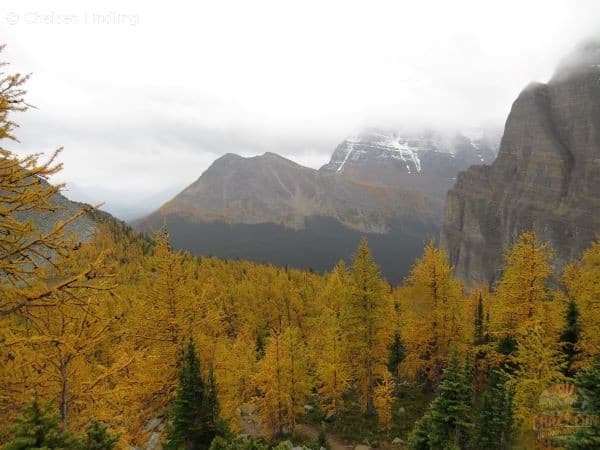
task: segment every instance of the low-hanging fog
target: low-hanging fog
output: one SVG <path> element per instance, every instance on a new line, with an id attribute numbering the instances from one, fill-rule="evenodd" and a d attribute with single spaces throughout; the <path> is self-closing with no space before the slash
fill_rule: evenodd
<path id="1" fill-rule="evenodd" d="M 89 202 L 106 202 L 105 208 L 126 219 L 149 211 L 197 178 L 216 158 L 230 151 L 247 156 L 272 151 L 315 169 L 326 162 L 337 142 L 366 126 L 404 127 L 423 126 L 448 129 L 489 125 L 501 127 L 518 92 L 531 80 L 547 81 L 563 56 L 600 30 L 600 3 L 596 1 L 419 1 L 203 1 L 192 4 L 136 2 L 6 1 L 0 5 L 0 28 L 6 48 L 2 58 L 11 62 L 11 69 L 33 74 L 28 86 L 28 101 L 36 107 L 18 118 L 20 143 L 10 147 L 20 152 L 48 152 L 62 145 L 65 169 L 57 180 L 69 183 L 68 197 Z"/>

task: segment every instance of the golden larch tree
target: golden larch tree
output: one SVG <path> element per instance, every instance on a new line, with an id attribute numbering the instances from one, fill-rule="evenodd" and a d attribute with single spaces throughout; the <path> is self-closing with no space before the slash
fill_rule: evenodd
<path id="1" fill-rule="evenodd" d="M 320 407 L 326 416 L 339 417 L 344 405 L 343 396 L 351 387 L 352 375 L 348 342 L 348 323 L 346 319 L 351 295 L 349 278 L 345 264 L 340 261 L 328 276 L 326 284 L 318 298 L 319 309 L 310 341 L 312 354 L 319 385 L 318 391 Z"/>
<path id="2" fill-rule="evenodd" d="M 563 279 L 566 286 L 568 295 L 575 300 L 580 311 L 581 331 L 581 338 L 577 348 L 583 352 L 580 365 L 583 367 L 591 365 L 600 347 L 600 240 L 596 240 L 584 253 L 580 261 L 567 267 L 565 271 Z"/>
<path id="3" fill-rule="evenodd" d="M 383 376 L 376 386 L 374 396 L 375 407 L 377 412 L 378 420 L 381 428 L 387 432 L 389 432 L 393 423 L 393 411 L 394 399 L 395 383 L 393 377 L 389 372 L 385 372 Z"/>
<path id="4" fill-rule="evenodd" d="M 260 394 L 257 400 L 263 424 L 267 432 L 284 434 L 288 432 L 294 433 L 298 414 L 302 412 L 304 403 L 310 392 L 311 384 L 305 345 L 298 327 L 290 326 L 280 333 L 274 332 L 267 340 L 265 356 L 258 364 L 257 383 Z"/>
<path id="5" fill-rule="evenodd" d="M 531 437 L 533 416 L 542 412 L 539 404 L 540 396 L 544 390 L 563 379 L 560 370 L 560 360 L 555 340 L 549 337 L 539 321 L 532 321 L 527 329 L 522 328 L 516 336 L 517 344 L 517 349 L 510 359 L 516 370 L 510 376 L 509 384 L 513 392 L 513 402 L 514 414 L 520 434 L 520 438 L 525 444 Z"/>
<path id="6" fill-rule="evenodd" d="M 506 253 L 503 274 L 497 286 L 492 320 L 495 324 L 495 332 L 501 336 L 513 337 L 520 327 L 526 327 L 528 323 L 537 320 L 541 320 L 544 312 L 544 303 L 550 300 L 550 291 L 547 286 L 552 270 L 550 262 L 553 252 L 547 244 L 539 242 L 534 232 L 524 232 L 519 237 L 517 241 Z"/>
<path id="7" fill-rule="evenodd" d="M 411 378 L 424 379 L 433 387 L 440 381 L 453 347 L 464 350 L 469 344 L 472 321 L 468 312 L 468 302 L 464 300 L 462 285 L 453 276 L 446 250 L 437 248 L 431 241 L 425 248 L 423 257 L 417 261 L 399 294 L 402 307 L 404 324 L 402 336 L 406 351 L 406 357 L 402 364 L 403 371 Z"/>
<path id="8" fill-rule="evenodd" d="M 366 239 L 362 239 L 354 257 L 350 280 L 351 292 L 349 305 L 347 310 L 348 342 L 352 363 L 353 376 L 358 385 L 361 408 L 365 414 L 375 415 L 374 391 L 377 380 L 387 372 L 388 347 L 393 329 L 393 303 L 377 266 L 374 262 Z"/>

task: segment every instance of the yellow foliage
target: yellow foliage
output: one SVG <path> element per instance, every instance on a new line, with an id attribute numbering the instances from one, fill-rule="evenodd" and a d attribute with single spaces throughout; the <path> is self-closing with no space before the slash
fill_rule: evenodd
<path id="1" fill-rule="evenodd" d="M 358 385 L 361 407 L 363 411 L 369 414 L 375 414 L 374 395 L 374 390 L 377 379 L 387 372 L 388 349 L 394 326 L 392 322 L 394 315 L 392 299 L 385 284 L 380 276 L 378 268 L 373 261 L 367 242 L 364 238 L 354 256 L 350 283 L 351 293 L 346 315 L 348 343 L 351 357 L 354 378 Z"/>
<path id="2" fill-rule="evenodd" d="M 316 323 L 316 330 L 320 331 L 314 335 L 311 345 L 319 386 L 318 392 L 320 401 L 320 407 L 326 416 L 338 416 L 343 410 L 343 396 L 349 390 L 352 379 L 352 367 L 349 354 L 347 322 L 346 318 L 350 299 L 350 293 L 348 277 L 345 264 L 341 262 L 333 269 L 321 294 L 318 299 L 321 308 Z"/>
<path id="3" fill-rule="evenodd" d="M 600 241 L 596 240 L 589 249 L 585 251 L 580 262 L 571 265 L 565 270 L 564 279 L 568 295 L 576 301 L 580 312 L 580 318 L 582 329 L 581 341 L 579 347 L 583 352 L 581 366 L 590 366 L 594 357 L 600 348 Z"/>
<path id="4" fill-rule="evenodd" d="M 374 400 L 380 426 L 386 431 L 391 430 L 393 415 L 392 417 L 392 412 L 394 400 L 394 382 L 393 378 L 389 372 L 385 372 L 381 380 L 377 385 L 375 389 L 375 400 Z"/>
<path id="5" fill-rule="evenodd" d="M 539 399 L 544 390 L 553 384 L 560 381 L 563 375 L 559 372 L 560 361 L 555 342 L 547 336 L 543 328 L 539 322 L 531 322 L 527 330 L 522 329 L 517 336 L 517 342 L 518 348 L 511 361 L 517 369 L 510 377 L 510 384 L 514 392 L 513 397 L 513 404 L 515 420 L 522 434 L 521 439 L 527 439 L 526 435 L 532 428 L 532 420 L 534 415 L 540 413 Z"/>
<path id="6" fill-rule="evenodd" d="M 271 434 L 277 433 L 294 432 L 298 413 L 302 413 L 304 402 L 310 393 L 311 381 L 309 375 L 305 346 L 298 327 L 290 326 L 281 332 L 274 331 L 272 335 L 267 339 L 266 354 L 258 365 L 257 380 L 257 385 L 261 395 L 257 399 L 264 427 Z"/>
<path id="7" fill-rule="evenodd" d="M 416 262 L 404 286 L 399 292 L 403 323 L 402 336 L 406 351 L 406 357 L 402 364 L 402 369 L 411 379 L 424 379 L 433 384 L 437 384 L 440 380 L 453 347 L 464 352 L 471 340 L 473 320 L 468 312 L 468 302 L 463 299 L 462 285 L 454 278 L 445 250 L 436 248 L 432 241 L 425 248 L 423 257 Z"/>
<path id="8" fill-rule="evenodd" d="M 174 393 L 181 347 L 190 335 L 196 340 L 204 374 L 215 373 L 221 412 L 235 430 L 244 404 L 257 403 L 266 433 L 293 431 L 312 390 L 317 389 L 319 406 L 327 416 L 343 415 L 345 394 L 357 393 L 363 413 L 377 414 L 382 429 L 391 429 L 395 381 L 387 369 L 391 337 L 399 332 L 406 355 L 396 375 L 426 381 L 431 388 L 439 382 L 453 347 L 463 354 L 476 345 L 481 371 L 510 361 L 516 369 L 511 378 L 517 418 L 526 427 L 538 409 L 537 397 L 560 377 L 557 339 L 562 326 L 561 307 L 568 296 L 579 304 L 583 333 L 580 346 L 588 363 L 600 344 L 600 242 L 596 242 L 564 275 L 566 294 L 549 288 L 551 250 L 531 233 L 524 233 L 506 255 L 506 267 L 495 293 L 477 289 L 465 298 L 462 284 L 454 279 L 446 252 L 429 243 L 403 286 L 394 291 L 382 280 L 365 239 L 361 242 L 349 271 L 342 262 L 324 276 L 305 271 L 213 258 L 198 258 L 172 249 L 165 230 L 152 241 L 113 221 L 100 226 L 91 242 L 79 244 L 68 230 L 90 207 L 40 230 L 31 218 L 58 210 L 53 198 L 61 188 L 46 181 L 60 169 L 55 153 L 44 163 L 36 155 L 20 158 L 0 147 L 0 428 L 6 429 L 21 406 L 36 390 L 42 398 L 54 400 L 61 413 L 63 426 L 79 432 L 93 419 L 104 421 L 121 434 L 120 447 L 142 446 L 148 437 L 143 425 L 150 419 L 167 414 Z M 0 142 L 12 141 L 15 124 L 8 114 L 26 109 L 21 86 L 27 77 L 0 74 Z M 499 338 L 513 338 L 517 350 L 509 356 L 495 351 Z"/>
<path id="9" fill-rule="evenodd" d="M 506 253 L 506 262 L 502 278 L 498 284 L 496 292 L 496 301 L 494 306 L 493 319 L 496 333 L 502 336 L 514 336 L 520 327 L 527 327 L 529 323 L 542 319 L 545 302 L 551 300 L 550 291 L 547 286 L 548 280 L 552 272 L 550 261 L 552 252 L 548 245 L 538 241 L 534 232 L 526 232 L 521 234 L 518 240 Z"/>

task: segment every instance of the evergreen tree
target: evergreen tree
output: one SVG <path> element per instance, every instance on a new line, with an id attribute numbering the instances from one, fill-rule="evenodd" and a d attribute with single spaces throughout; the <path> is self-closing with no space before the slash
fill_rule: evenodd
<path id="1" fill-rule="evenodd" d="M 261 360 L 265 355 L 265 351 L 266 341 L 265 336 L 263 331 L 262 330 L 258 332 L 256 339 L 255 349 L 256 355 L 257 360 Z"/>
<path id="2" fill-rule="evenodd" d="M 512 402 L 511 393 L 507 385 L 508 377 L 503 373 L 496 371 L 492 371 L 475 414 L 475 421 L 471 448 L 475 449 L 498 450 L 502 450 L 510 448 L 512 421 Z"/>
<path id="3" fill-rule="evenodd" d="M 208 387 L 203 381 L 200 369 L 200 362 L 197 356 L 194 341 L 190 338 L 188 345 L 184 353 L 179 373 L 179 382 L 171 412 L 171 421 L 168 429 L 165 449 L 184 449 L 189 450 L 208 449 L 219 428 L 217 424 L 218 407 L 216 397 L 216 390 L 213 376 L 209 376 Z"/>
<path id="4" fill-rule="evenodd" d="M 331 447 L 327 439 L 326 433 L 324 429 L 322 428 L 321 428 L 316 438 L 314 448 L 316 449 L 320 449 L 325 448 L 323 449 L 329 450 Z"/>
<path id="5" fill-rule="evenodd" d="M 429 436 L 431 425 L 431 412 L 427 411 L 415 424 L 413 430 L 409 438 L 409 447 L 414 450 L 428 450 L 432 449 Z"/>
<path id="6" fill-rule="evenodd" d="M 289 450 L 288 442 L 282 442 L 275 446 L 273 446 L 261 439 L 244 434 L 241 434 L 226 438 L 220 437 L 215 438 L 209 450 Z"/>
<path id="7" fill-rule="evenodd" d="M 213 438 L 217 435 L 223 435 L 226 431 L 226 426 L 220 418 L 220 409 L 217 394 L 217 386 L 213 368 L 211 367 L 209 371 L 204 393 L 203 404 L 203 408 L 206 413 L 206 426 L 207 434 Z"/>
<path id="8" fill-rule="evenodd" d="M 82 446 L 84 450 L 112 450 L 115 446 L 119 438 L 118 435 L 115 435 L 108 432 L 107 426 L 96 421 L 92 421 L 88 428 L 84 442 Z"/>
<path id="9" fill-rule="evenodd" d="M 7 450 L 63 449 L 75 449 L 79 447 L 80 443 L 73 435 L 61 429 L 60 422 L 60 417 L 57 411 L 56 412 L 50 403 L 40 404 L 37 394 L 31 403 L 27 404 L 13 429 L 13 440 L 7 443 L 2 449 Z"/>
<path id="10" fill-rule="evenodd" d="M 398 372 L 400 363 L 404 360 L 405 356 L 405 349 L 400 333 L 396 332 L 391 343 L 389 348 L 388 367 L 389 372 L 393 374 L 396 379 L 398 379 Z"/>
<path id="11" fill-rule="evenodd" d="M 600 355 L 595 358 L 594 364 L 578 373 L 575 379 L 575 384 L 578 389 L 578 394 L 581 406 L 582 413 L 589 416 L 596 416 L 596 419 L 600 416 Z M 600 421 L 596 420 L 588 433 L 579 433 L 570 437 L 567 443 L 566 448 L 570 450 L 591 450 L 600 448 Z"/>
<path id="12" fill-rule="evenodd" d="M 562 371 L 565 376 L 571 378 L 575 375 L 575 366 L 579 359 L 579 356 L 581 352 L 578 346 L 581 336 L 581 328 L 579 320 L 580 313 L 576 301 L 572 298 L 568 304 L 564 319 L 564 328 L 560 337 L 562 354 L 565 356 Z"/>
<path id="13" fill-rule="evenodd" d="M 485 327 L 484 316 L 483 299 L 480 291 L 478 299 L 475 316 L 474 337 L 474 341 L 475 345 L 480 345 L 485 343 Z"/>
<path id="14" fill-rule="evenodd" d="M 448 368 L 444 370 L 444 378 L 439 387 L 439 395 L 431 404 L 427 413 L 416 425 L 410 440 L 411 446 L 416 449 L 462 449 L 467 448 L 473 425 L 471 420 L 472 398 L 471 381 L 467 371 L 462 367 L 456 354 L 452 354 L 450 359 Z"/>

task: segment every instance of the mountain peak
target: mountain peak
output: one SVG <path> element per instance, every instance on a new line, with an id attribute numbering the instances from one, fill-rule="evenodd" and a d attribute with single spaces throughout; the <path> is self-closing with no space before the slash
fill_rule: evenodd
<path id="1" fill-rule="evenodd" d="M 447 194 L 440 242 L 447 248 L 456 275 L 470 284 L 489 283 L 497 280 L 501 272 L 504 251 L 514 243 L 516 238 L 524 231 L 535 231 L 541 242 L 547 242 L 554 250 L 554 266 L 559 270 L 579 255 L 593 240 L 600 227 L 600 176 L 600 143 L 596 137 L 600 127 L 598 82 L 600 78 L 600 44 L 592 42 L 581 46 L 563 60 L 552 80 L 546 84 L 531 84 L 522 91 L 513 104 L 507 120 L 498 156 L 491 166 L 473 167 L 459 175 L 456 184 Z"/>
<path id="2" fill-rule="evenodd" d="M 220 167 L 229 167 L 232 165 L 236 166 L 241 165 L 245 165 L 253 163 L 274 163 L 279 164 L 298 165 L 295 162 L 273 152 L 266 152 L 260 155 L 250 156 L 243 156 L 233 153 L 227 153 L 215 160 L 212 165 L 208 168 L 206 172 L 213 170 Z"/>
<path id="3" fill-rule="evenodd" d="M 320 171 L 333 173 L 339 176 L 369 183 L 390 185 L 420 191 L 441 199 L 453 183 L 457 173 L 473 164 L 491 163 L 495 157 L 499 142 L 499 138 L 486 130 L 478 128 L 470 128 L 463 132 L 446 132 L 427 129 L 419 130 L 386 130 L 369 128 L 343 141 L 335 150 L 328 164 L 321 167 Z"/>

